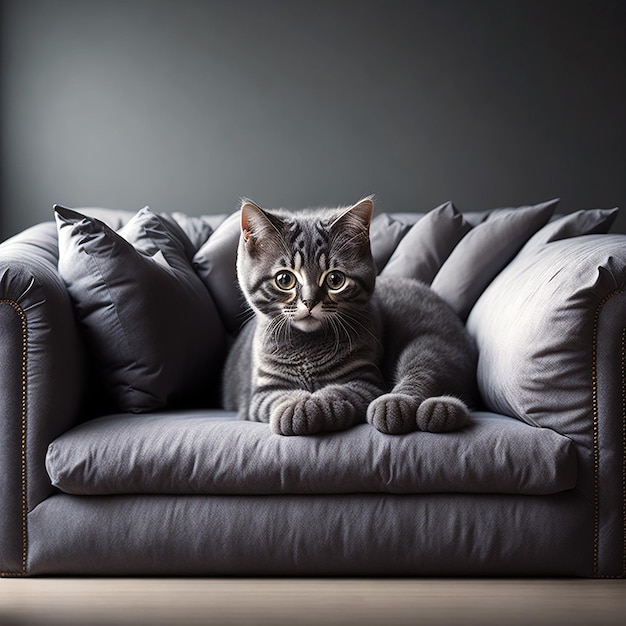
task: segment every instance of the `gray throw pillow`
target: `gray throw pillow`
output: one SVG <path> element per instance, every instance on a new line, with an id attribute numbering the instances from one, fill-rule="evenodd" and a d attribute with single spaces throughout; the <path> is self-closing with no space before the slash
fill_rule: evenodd
<path id="1" fill-rule="evenodd" d="M 538 248 L 535 253 L 520 256 L 499 274 L 484 292 L 470 314 L 466 325 L 478 344 L 480 354 L 477 375 L 482 398 L 489 410 L 521 419 L 535 426 L 550 428 L 574 438 L 581 446 L 588 445 L 592 428 L 591 401 L 594 385 L 610 384 L 597 378 L 596 369 L 603 367 L 605 377 L 621 380 L 620 364 L 623 360 L 623 292 L 626 251 L 623 236 L 601 234 L 560 240 Z M 612 393 L 602 402 L 603 410 L 612 417 L 620 418 L 623 399 Z"/>
<path id="2" fill-rule="evenodd" d="M 396 276 L 414 278 L 430 285 L 438 271 L 449 255 L 462 238 L 471 230 L 471 226 L 458 211 L 452 202 L 448 202 L 428 212 L 425 216 L 415 223 L 399 243 L 381 273 L 382 276 Z"/>
<path id="3" fill-rule="evenodd" d="M 67 286 L 76 315 L 99 373 L 120 411 L 141 413 L 185 403 L 192 397 L 214 388 L 222 363 L 225 346 L 225 333 L 210 295 L 192 268 L 188 256 L 190 242 L 178 224 L 143 208 L 117 233 L 99 220 L 66 208 L 55 206 L 59 243 L 59 271 Z"/>
<path id="4" fill-rule="evenodd" d="M 192 245 L 193 254 L 204 244 L 226 216 L 221 214 L 205 216 L 189 216 L 181 212 L 174 212 L 170 213 L 159 213 L 162 217 L 175 221 L 182 229 L 188 237 Z"/>
<path id="5" fill-rule="evenodd" d="M 588 234 L 603 234 L 609 231 L 619 212 L 618 208 L 610 209 L 584 209 L 558 218 L 546 225 L 531 237 L 519 254 L 525 254 L 536 251 L 542 245 L 560 240 Z"/>
<path id="6" fill-rule="evenodd" d="M 383 213 L 376 216 L 372 221 L 370 229 L 370 238 L 371 250 L 377 270 L 380 273 L 385 266 L 400 241 L 411 228 L 411 224 L 397 219 L 386 213 Z"/>
<path id="7" fill-rule="evenodd" d="M 237 334 L 249 316 L 245 315 L 248 310 L 239 287 L 236 268 L 237 251 L 241 230 L 241 221 L 240 212 L 238 211 L 228 216 L 196 253 L 193 259 L 193 268 L 211 294 L 216 305 L 222 322 L 230 334 Z"/>
<path id="8" fill-rule="evenodd" d="M 450 254 L 435 277 L 431 285 L 432 289 L 448 302 L 463 320 L 467 318 L 472 307 L 485 289 L 493 279 L 519 251 L 530 237 L 548 222 L 559 201 L 555 199 L 538 205 L 507 209 L 495 209 L 486 220 L 468 232 Z"/>

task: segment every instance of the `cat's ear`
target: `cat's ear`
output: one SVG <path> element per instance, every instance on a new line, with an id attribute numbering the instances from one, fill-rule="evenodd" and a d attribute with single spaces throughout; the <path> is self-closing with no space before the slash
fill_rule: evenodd
<path id="1" fill-rule="evenodd" d="M 369 236 L 369 230 L 374 209 L 373 196 L 369 196 L 364 198 L 352 206 L 346 209 L 332 222 L 331 227 L 336 225 L 349 226 L 359 231 L 366 232 Z"/>
<path id="2" fill-rule="evenodd" d="M 364 227 L 369 231 L 374 209 L 374 196 L 369 196 L 360 200 L 360 201 L 350 208 L 350 214 L 354 216 L 361 221 Z"/>
<path id="3" fill-rule="evenodd" d="M 268 214 L 251 200 L 243 199 L 241 207 L 241 230 L 244 241 L 251 244 L 269 232 L 276 232 L 278 229 L 277 218 Z"/>

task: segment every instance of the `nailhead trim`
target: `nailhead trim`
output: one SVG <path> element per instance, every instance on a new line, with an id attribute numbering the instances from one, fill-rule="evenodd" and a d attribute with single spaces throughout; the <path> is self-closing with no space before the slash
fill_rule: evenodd
<path id="1" fill-rule="evenodd" d="M 597 361 L 598 327 L 600 314 L 605 304 L 615 295 L 623 294 L 624 290 L 619 289 L 606 295 L 599 303 L 594 318 L 592 338 L 592 399 L 593 421 L 593 455 L 594 477 L 593 486 L 594 490 L 593 499 L 594 504 L 593 565 L 593 577 L 603 579 L 626 578 L 626 327 L 622 331 L 621 354 L 621 383 L 622 405 L 622 435 L 623 455 L 622 459 L 623 523 L 623 572 L 618 575 L 599 575 L 599 536 L 600 518 L 599 469 L 600 464 L 599 453 L 599 419 L 598 396 Z"/>
<path id="2" fill-rule="evenodd" d="M 21 421 L 20 454 L 21 494 L 22 520 L 22 560 L 20 572 L 0 572 L 0 577 L 15 577 L 27 575 L 28 535 L 28 524 L 27 515 L 28 511 L 27 494 L 27 456 L 26 452 L 27 440 L 27 367 L 28 325 L 24 311 L 17 301 L 3 298 L 0 303 L 12 307 L 20 319 L 22 338 L 21 379 Z"/>

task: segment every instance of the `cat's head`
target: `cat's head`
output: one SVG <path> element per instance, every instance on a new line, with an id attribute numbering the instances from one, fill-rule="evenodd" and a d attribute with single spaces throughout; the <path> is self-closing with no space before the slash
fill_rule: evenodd
<path id="1" fill-rule="evenodd" d="M 346 328 L 361 316 L 374 291 L 376 271 L 370 248 L 369 229 L 373 211 L 372 198 L 366 198 L 351 207 L 336 209 L 323 209 L 290 213 L 282 210 L 268 211 L 247 200 L 241 206 L 241 234 L 237 265 L 239 283 L 248 302 L 256 312 L 301 331 L 313 332 L 325 327 L 337 328 L 342 325 Z"/>

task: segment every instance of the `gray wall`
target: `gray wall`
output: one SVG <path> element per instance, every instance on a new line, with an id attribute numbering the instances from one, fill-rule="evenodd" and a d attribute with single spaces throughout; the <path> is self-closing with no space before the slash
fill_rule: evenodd
<path id="1" fill-rule="evenodd" d="M 462 211 L 531 203 L 560 195 L 563 209 L 622 205 L 625 209 L 616 229 L 626 232 L 625 5 L 624 1 L 530 0 L 358 0 L 3 0 L 2 5 L 1 94 L 1 233 L 3 237 L 50 216 L 52 203 L 137 209 L 148 203 L 154 210 L 180 210 L 195 214 L 233 211 L 242 195 L 265 205 L 289 207 L 349 203 L 370 192 L 377 194 L 379 210 L 427 210 L 451 198 Z"/>

